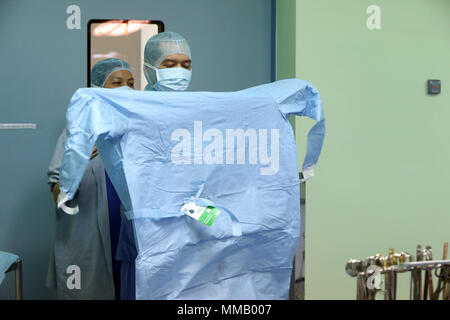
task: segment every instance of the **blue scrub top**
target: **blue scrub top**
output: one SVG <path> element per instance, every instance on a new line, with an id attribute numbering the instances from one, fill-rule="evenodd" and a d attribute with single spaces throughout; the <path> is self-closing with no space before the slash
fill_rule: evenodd
<path id="1" fill-rule="evenodd" d="M 109 177 L 105 171 L 109 214 L 111 241 L 111 246 L 113 261 L 113 274 L 120 274 L 120 261 L 134 262 L 137 256 L 137 252 L 135 244 L 134 231 L 132 221 L 127 219 L 125 216 L 121 217 L 121 201 Z"/>
<path id="2" fill-rule="evenodd" d="M 105 176 L 107 192 L 109 215 L 112 262 L 113 276 L 115 284 L 115 291 L 116 299 L 127 300 L 135 300 L 135 260 L 137 256 L 137 252 L 134 239 L 134 234 L 132 222 L 125 217 L 121 218 L 121 201 L 108 175 L 105 170 Z M 121 266 L 123 262 L 125 265 Z"/>
<path id="3" fill-rule="evenodd" d="M 112 263 L 113 275 L 120 275 L 120 270 L 121 262 L 116 260 L 116 254 L 119 243 L 119 239 L 121 224 L 121 219 L 120 210 L 121 202 L 119 197 L 108 175 L 105 170 L 105 175 L 107 194 L 108 205 L 109 213 L 109 217 L 110 235 L 111 243 Z"/>

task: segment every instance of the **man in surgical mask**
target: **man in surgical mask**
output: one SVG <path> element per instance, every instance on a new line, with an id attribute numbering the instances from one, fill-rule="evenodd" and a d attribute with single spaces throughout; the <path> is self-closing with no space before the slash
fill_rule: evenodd
<path id="1" fill-rule="evenodd" d="M 190 48 L 185 38 L 174 32 L 162 32 L 150 38 L 146 44 L 144 54 L 144 73 L 148 83 L 144 90 L 148 91 L 185 91 L 189 86 L 191 78 L 191 55 Z M 116 258 L 122 262 L 121 267 L 121 300 L 135 300 L 135 260 L 137 256 L 137 251 L 135 245 L 132 221 L 126 219 L 122 219 L 119 246 L 118 246 Z"/>
<path id="2" fill-rule="evenodd" d="M 150 91 L 185 91 L 189 86 L 191 79 L 191 54 L 189 45 L 184 37 L 177 33 L 173 32 L 162 32 L 149 39 L 146 45 L 144 53 L 144 73 L 148 82 L 145 90 Z"/>

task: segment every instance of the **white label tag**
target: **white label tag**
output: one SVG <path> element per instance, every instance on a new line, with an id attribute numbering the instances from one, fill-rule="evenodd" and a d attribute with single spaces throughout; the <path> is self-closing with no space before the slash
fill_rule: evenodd
<path id="1" fill-rule="evenodd" d="M 182 208 L 182 210 L 186 209 L 186 214 L 191 217 L 197 220 L 199 220 L 200 217 L 206 208 L 204 207 L 197 206 L 194 202 L 192 202 L 185 204 Z"/>

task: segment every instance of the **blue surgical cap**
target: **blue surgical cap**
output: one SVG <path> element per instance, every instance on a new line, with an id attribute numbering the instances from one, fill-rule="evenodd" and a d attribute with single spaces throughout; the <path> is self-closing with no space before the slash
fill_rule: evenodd
<path id="1" fill-rule="evenodd" d="M 94 86 L 99 87 L 103 87 L 110 75 L 115 72 L 121 70 L 127 70 L 133 73 L 129 65 L 126 61 L 120 59 L 114 58 L 107 58 L 109 59 L 102 60 L 96 63 L 93 68 L 91 74 L 91 82 Z"/>
<path id="2" fill-rule="evenodd" d="M 183 54 L 191 58 L 191 53 L 189 45 L 186 39 L 178 33 L 169 31 L 156 34 L 147 41 L 144 53 L 144 61 L 156 68 L 158 68 L 163 60 L 167 57 L 174 54 Z M 156 76 L 154 70 L 144 65 L 144 73 L 148 82 L 152 84 L 156 83 Z"/>

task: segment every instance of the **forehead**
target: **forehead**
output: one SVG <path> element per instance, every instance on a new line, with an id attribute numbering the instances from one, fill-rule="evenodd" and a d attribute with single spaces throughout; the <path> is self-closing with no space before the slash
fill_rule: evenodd
<path id="1" fill-rule="evenodd" d="M 190 61 L 190 58 L 187 56 L 183 54 L 174 54 L 167 56 L 163 61 L 163 62 L 169 60 L 180 62 Z"/>
<path id="2" fill-rule="evenodd" d="M 116 78 L 128 79 L 133 77 L 132 73 L 130 71 L 126 70 L 119 70 L 114 72 L 107 78 L 110 79 L 110 80 Z"/>

